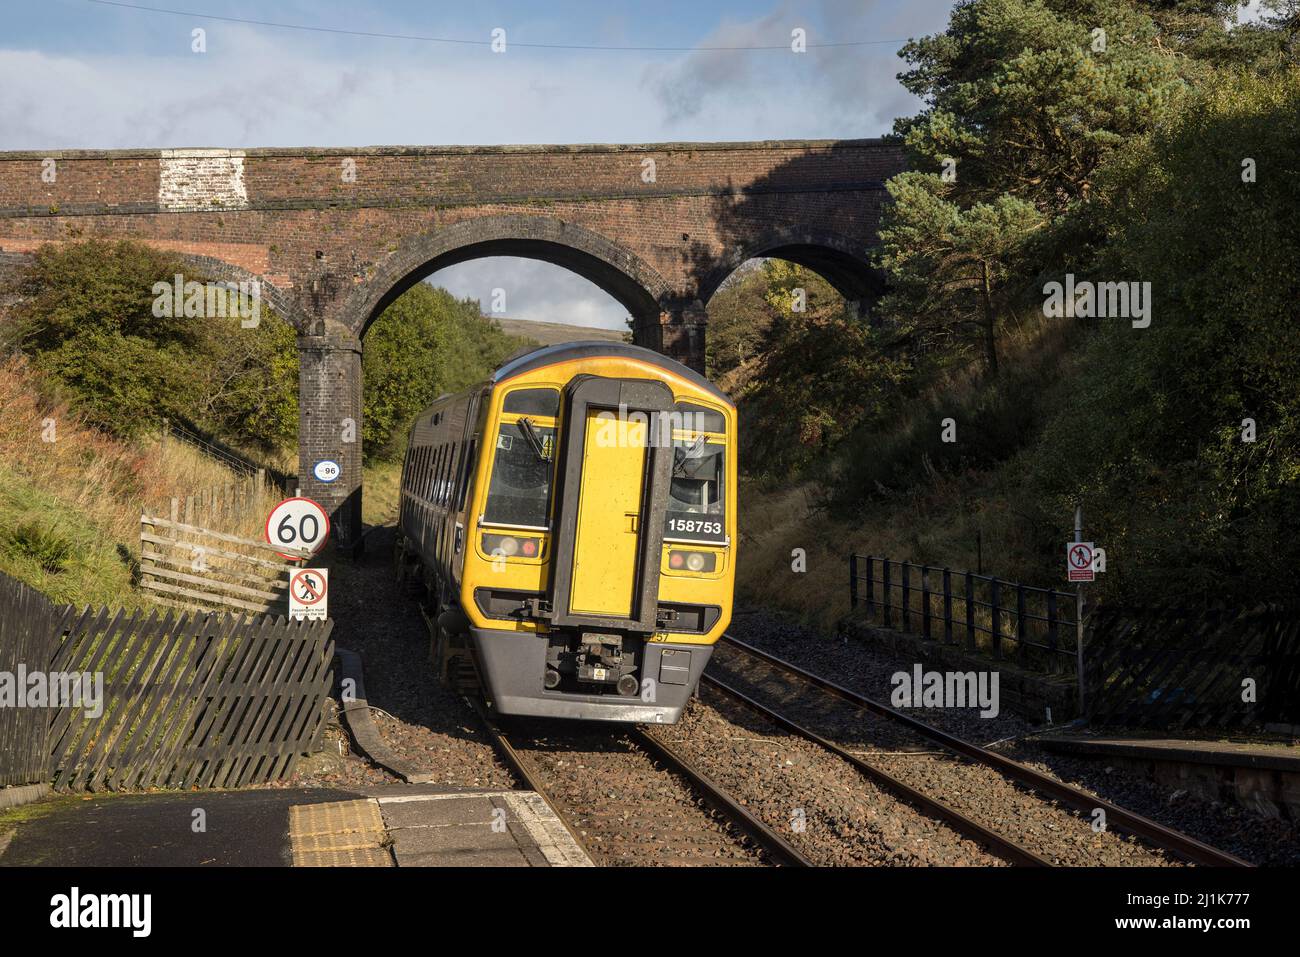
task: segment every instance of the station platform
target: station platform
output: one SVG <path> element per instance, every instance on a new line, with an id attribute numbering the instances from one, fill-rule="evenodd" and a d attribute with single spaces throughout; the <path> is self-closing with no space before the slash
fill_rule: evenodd
<path id="1" fill-rule="evenodd" d="M 1105 761 L 1143 772 L 1154 780 L 1185 788 L 1204 799 L 1234 802 L 1266 816 L 1300 820 L 1300 747 L 1290 741 L 1262 739 L 1086 734 L 1045 735 L 1036 739 L 1049 752 Z"/>
<path id="2" fill-rule="evenodd" d="M 329 789 L 290 789 L 55 796 L 0 812 L 0 866 L 137 867 L 162 866 L 416 866 L 490 867 L 591 866 L 589 858 L 542 799 L 530 791 L 471 790 L 395 785 L 364 792 Z"/>

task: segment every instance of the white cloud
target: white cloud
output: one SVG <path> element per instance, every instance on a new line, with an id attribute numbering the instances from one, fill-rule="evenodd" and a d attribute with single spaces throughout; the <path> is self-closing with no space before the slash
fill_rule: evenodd
<path id="1" fill-rule="evenodd" d="M 587 280 L 561 267 L 540 261 L 510 257 L 487 257 L 443 269 L 429 277 L 429 283 L 448 289 L 456 297 L 478 299 L 484 313 L 492 313 L 494 290 L 499 289 L 504 293 L 504 316 L 515 319 L 550 322 L 600 328 L 626 330 L 627 309 Z"/>

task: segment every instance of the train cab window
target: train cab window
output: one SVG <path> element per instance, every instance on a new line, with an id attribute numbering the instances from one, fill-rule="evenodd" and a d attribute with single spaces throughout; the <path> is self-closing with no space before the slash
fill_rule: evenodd
<path id="1" fill-rule="evenodd" d="M 554 418 L 558 415 L 559 405 L 559 391 L 552 388 L 525 388 L 510 392 L 504 399 L 503 412 Z"/>
<path id="2" fill-rule="evenodd" d="M 696 432 L 726 433 L 725 419 L 722 413 L 694 403 L 680 401 L 674 404 L 672 416 L 673 428 Z"/>
<path id="3" fill-rule="evenodd" d="M 709 442 L 703 435 L 693 439 L 674 439 L 674 454 L 669 495 L 665 517 L 665 538 L 720 542 L 725 540 L 724 508 L 725 504 L 725 445 L 719 442 Z"/>
<path id="4" fill-rule="evenodd" d="M 495 451 L 484 514 L 485 521 L 501 524 L 540 527 L 547 525 L 553 463 L 554 427 L 534 424 L 525 419 L 500 425 L 495 440 Z"/>

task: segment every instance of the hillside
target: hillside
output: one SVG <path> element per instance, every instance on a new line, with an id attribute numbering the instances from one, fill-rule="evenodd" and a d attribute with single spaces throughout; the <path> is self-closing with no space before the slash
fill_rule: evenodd
<path id="1" fill-rule="evenodd" d="M 130 439 L 115 438 L 94 427 L 66 405 L 48 400 L 49 384 L 21 358 L 0 362 L 0 404 L 6 411 L 0 422 L 0 570 L 36 587 L 58 602 L 140 607 L 149 603 L 133 585 L 142 511 L 166 512 L 171 497 L 193 495 L 204 489 L 224 489 L 246 480 L 185 445 L 146 434 Z M 261 536 L 261 514 L 248 514 L 243 521 L 232 521 L 223 530 L 252 537 Z"/>
<path id="2" fill-rule="evenodd" d="M 596 328 L 559 323 L 543 322 L 505 318 L 495 319 L 507 335 L 534 340 L 543 345 L 550 345 L 586 339 L 592 339 L 617 342 L 627 341 L 628 333 L 624 331 Z"/>

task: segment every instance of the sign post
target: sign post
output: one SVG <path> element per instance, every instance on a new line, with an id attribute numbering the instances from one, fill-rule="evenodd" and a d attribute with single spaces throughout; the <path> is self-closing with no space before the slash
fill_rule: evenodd
<path id="1" fill-rule="evenodd" d="M 1085 713 L 1086 698 L 1084 664 L 1084 612 L 1085 604 L 1083 583 L 1094 581 L 1093 558 L 1093 543 L 1082 541 L 1082 506 L 1078 505 L 1075 512 L 1074 542 L 1067 545 L 1067 572 L 1069 580 L 1076 583 L 1076 663 L 1080 717 Z"/>

